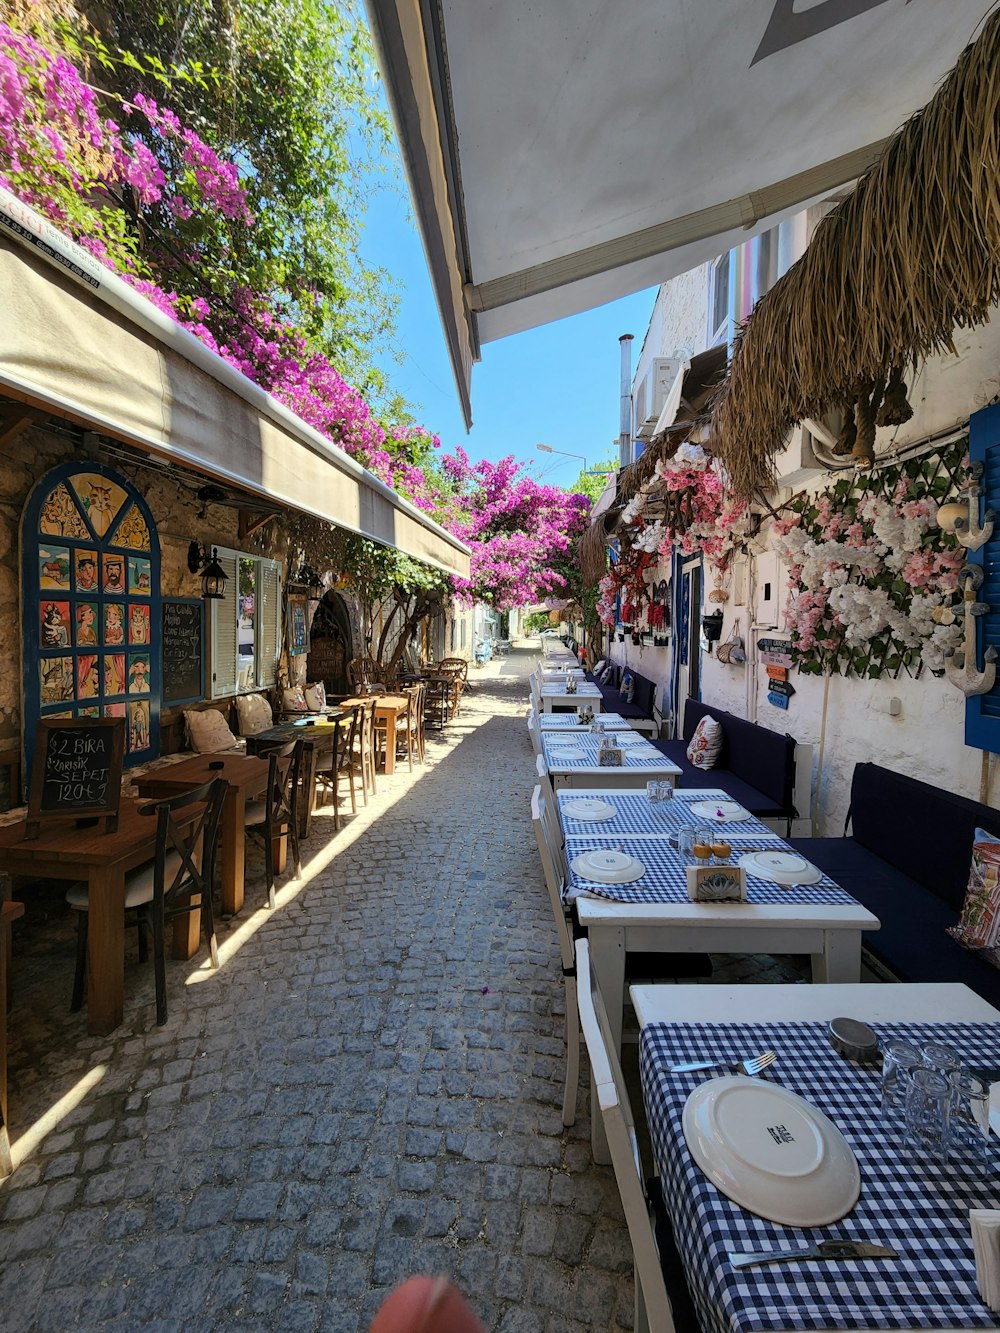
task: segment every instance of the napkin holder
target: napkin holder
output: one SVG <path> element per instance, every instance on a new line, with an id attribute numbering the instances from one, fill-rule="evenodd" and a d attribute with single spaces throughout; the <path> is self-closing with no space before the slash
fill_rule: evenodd
<path id="1" fill-rule="evenodd" d="M 688 899 L 693 902 L 747 901 L 747 882 L 745 869 L 737 864 L 704 865 L 695 864 L 686 866 Z"/>
<path id="2" fill-rule="evenodd" d="M 599 767 L 621 767 L 623 763 L 623 752 L 620 746 L 616 744 L 611 736 L 607 735 L 601 745 L 598 756 Z"/>
<path id="3" fill-rule="evenodd" d="M 577 694 L 578 690 L 577 682 L 575 678 L 570 677 L 566 681 L 565 690 L 566 694 L 573 695 Z"/>

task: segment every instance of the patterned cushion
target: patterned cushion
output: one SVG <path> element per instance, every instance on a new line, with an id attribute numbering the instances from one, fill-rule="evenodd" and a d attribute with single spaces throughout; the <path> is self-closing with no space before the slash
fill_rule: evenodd
<path id="1" fill-rule="evenodd" d="M 620 688 L 620 693 L 623 699 L 627 703 L 632 703 L 634 698 L 635 688 L 635 679 L 632 671 L 625 671 L 622 676 Z"/>
<path id="2" fill-rule="evenodd" d="M 184 716 L 192 749 L 199 753 L 211 753 L 238 746 L 238 740 L 232 733 L 222 713 L 214 708 L 203 710 L 185 710 Z"/>
<path id="3" fill-rule="evenodd" d="M 259 694 L 236 697 L 237 720 L 241 736 L 253 735 L 269 728 L 273 725 L 273 716 L 271 708 L 264 696 Z"/>
<path id="4" fill-rule="evenodd" d="M 712 769 L 721 751 L 723 735 L 721 723 L 707 715 L 698 722 L 687 749 L 687 758 L 694 767 L 705 770 Z"/>
<path id="5" fill-rule="evenodd" d="M 305 712 L 309 711 L 302 685 L 296 685 L 282 690 L 282 706 L 285 711 L 300 711 Z"/>
<path id="6" fill-rule="evenodd" d="M 975 831 L 968 885 L 960 919 L 956 926 L 946 928 L 948 933 L 965 947 L 971 949 L 994 967 L 1000 967 L 1000 841 L 978 826 Z"/>
<path id="7" fill-rule="evenodd" d="M 317 682 L 305 685 L 304 694 L 307 705 L 310 710 L 316 712 L 322 711 L 326 705 L 326 691 L 324 682 Z"/>

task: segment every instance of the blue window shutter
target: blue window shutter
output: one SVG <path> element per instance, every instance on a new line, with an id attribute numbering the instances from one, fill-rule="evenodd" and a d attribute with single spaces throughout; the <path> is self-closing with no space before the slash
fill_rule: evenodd
<path id="1" fill-rule="evenodd" d="M 1000 404 L 979 411 L 970 418 L 970 461 L 983 463 L 981 514 L 991 508 L 1000 515 Z M 993 535 L 977 552 L 967 552 L 967 563 L 980 566 L 985 576 L 977 597 L 990 606 L 990 611 L 977 619 L 977 661 L 981 668 L 985 650 L 992 645 L 1000 652 L 1000 522 Z M 1000 754 L 1000 682 L 986 694 L 969 696 L 966 703 L 966 745 Z"/>

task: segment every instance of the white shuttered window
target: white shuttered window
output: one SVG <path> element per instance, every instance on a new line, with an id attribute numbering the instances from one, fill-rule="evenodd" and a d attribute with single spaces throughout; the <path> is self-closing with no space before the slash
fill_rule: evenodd
<path id="1" fill-rule="evenodd" d="M 217 556 L 227 576 L 224 598 L 211 601 L 212 686 L 211 697 L 217 698 L 274 685 L 281 640 L 281 597 L 280 566 L 278 562 L 220 547 Z"/>

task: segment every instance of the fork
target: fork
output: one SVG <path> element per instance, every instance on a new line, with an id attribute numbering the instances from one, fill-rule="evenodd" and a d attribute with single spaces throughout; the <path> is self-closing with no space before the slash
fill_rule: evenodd
<path id="1" fill-rule="evenodd" d="M 774 1063 L 777 1057 L 773 1050 L 768 1050 L 754 1057 L 749 1057 L 736 1061 L 713 1060 L 688 1062 L 679 1064 L 658 1066 L 661 1072 L 671 1073 L 690 1072 L 711 1069 L 724 1069 L 732 1073 L 739 1073 L 749 1076 L 755 1076 Z"/>

